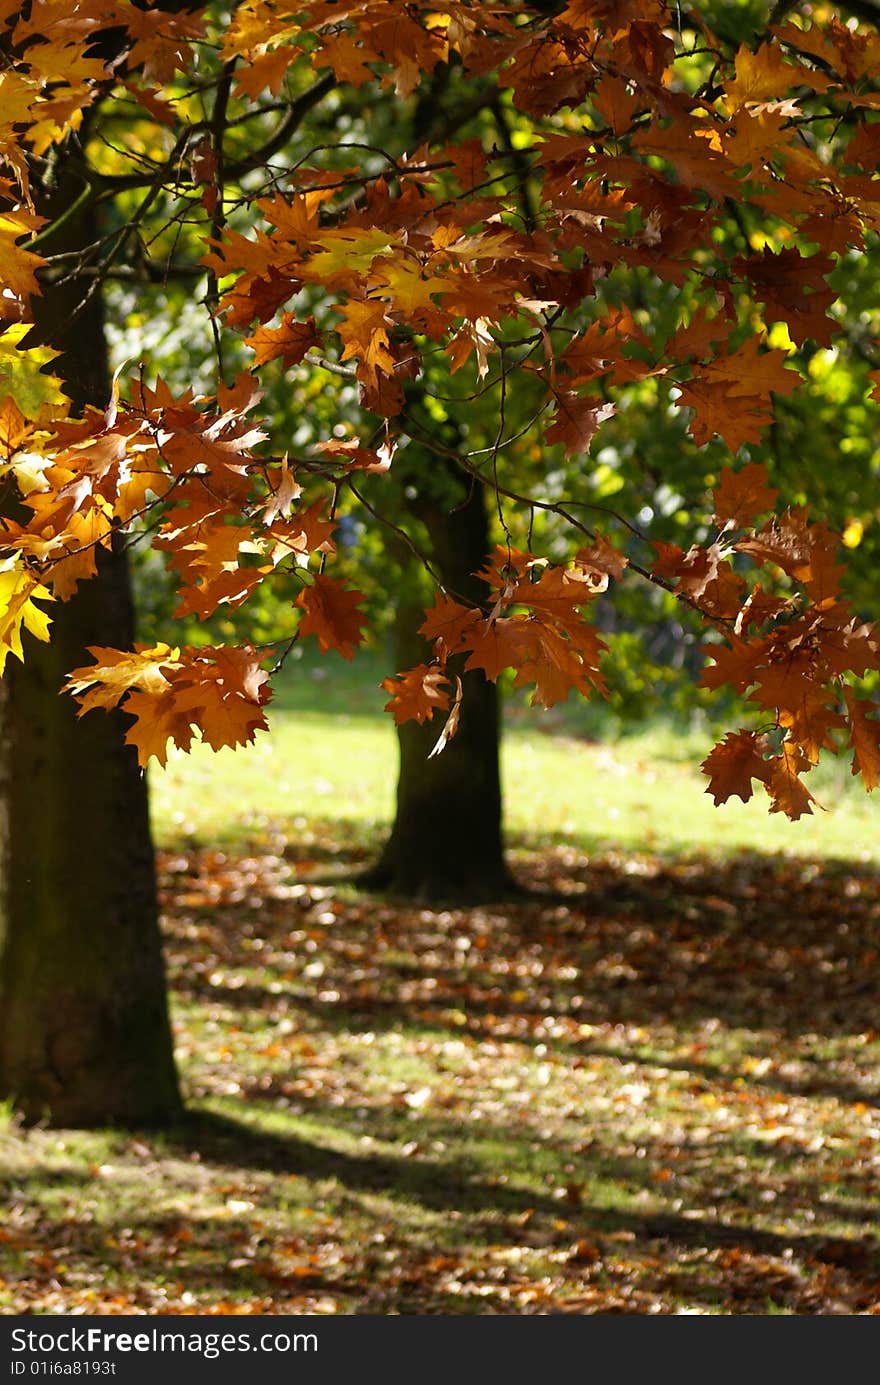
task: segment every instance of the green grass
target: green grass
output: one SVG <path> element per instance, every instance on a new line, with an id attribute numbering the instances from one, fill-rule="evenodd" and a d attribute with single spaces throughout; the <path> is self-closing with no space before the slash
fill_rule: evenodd
<path id="1" fill-rule="evenodd" d="M 576 884 L 567 907 L 537 898 L 488 909 L 414 910 L 322 883 L 276 852 L 179 851 L 163 858 L 162 886 L 177 1052 L 191 1115 L 177 1129 L 160 1133 L 21 1131 L 7 1115 L 0 1122 L 0 1312 L 113 1313 L 872 1313 L 880 1310 L 880 1172 L 877 1161 L 880 1043 L 871 975 L 880 893 L 875 872 L 748 859 L 675 863 L 642 854 L 639 873 L 624 877 L 610 855 L 588 859 L 562 847 L 534 857 L 531 883 Z"/>
<path id="2" fill-rule="evenodd" d="M 578 718 L 511 711 L 504 748 L 507 813 L 516 868 L 535 893 L 504 905 L 438 910 L 358 893 L 344 874 L 374 848 L 391 814 L 396 767 L 393 728 L 381 712 L 380 666 L 370 659 L 359 667 L 296 664 L 281 689 L 271 734 L 243 753 L 198 751 L 151 775 L 176 1050 L 190 1116 L 175 1130 L 155 1132 L 25 1130 L 0 1109 L 0 1313 L 807 1314 L 880 1313 L 879 1035 L 876 1029 L 880 879 L 868 804 L 832 769 L 821 790 L 832 811 L 794 824 L 767 817 L 762 803 L 714 810 L 697 771 L 709 740 L 660 725 L 598 742 L 578 733 Z"/>
<path id="3" fill-rule="evenodd" d="M 502 754 L 506 825 L 511 837 L 549 842 L 565 840 L 584 846 L 672 853 L 752 849 L 822 857 L 851 857 L 864 862 L 880 860 L 876 806 L 851 779 L 847 760 L 820 767 L 808 780 L 822 807 L 795 823 L 769 813 L 762 788 L 748 805 L 736 799 L 716 810 L 698 766 L 714 742 L 709 732 L 662 723 L 598 741 L 570 733 L 578 719 L 575 708 L 548 713 L 516 703 L 507 719 Z M 392 818 L 398 757 L 393 722 L 381 709 L 386 697 L 378 686 L 386 668 L 377 657 L 364 656 L 352 666 L 339 658 L 293 662 L 270 712 L 271 730 L 246 749 L 216 753 L 198 747 L 191 755 L 172 754 L 167 769 L 150 771 L 155 829 L 161 842 L 185 839 L 228 841 L 231 835 L 268 833 L 280 824 L 293 833 L 314 820 L 336 821 L 369 838 Z"/>

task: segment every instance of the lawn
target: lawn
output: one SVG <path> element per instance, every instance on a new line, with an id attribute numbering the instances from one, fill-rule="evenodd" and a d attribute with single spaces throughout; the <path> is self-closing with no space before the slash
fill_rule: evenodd
<path id="1" fill-rule="evenodd" d="M 700 732 L 657 728 L 620 739 L 587 738 L 574 719 L 535 726 L 517 712 L 505 735 L 505 781 L 514 868 L 535 893 L 514 903 L 477 909 L 417 908 L 357 893 L 348 874 L 374 850 L 394 797 L 393 739 L 371 674 L 300 665 L 283 692 L 272 735 L 247 752 L 177 758 L 152 780 L 177 1049 L 191 1117 L 173 1132 L 70 1132 L 0 1123 L 0 1311 L 48 1313 L 564 1314 L 867 1314 L 880 1312 L 880 1116 L 877 925 L 880 899 L 872 805 L 850 792 L 847 770 L 827 774 L 816 794 L 829 810 L 795 825 L 767 816 L 762 802 L 714 811 L 696 767 L 709 745 Z"/>

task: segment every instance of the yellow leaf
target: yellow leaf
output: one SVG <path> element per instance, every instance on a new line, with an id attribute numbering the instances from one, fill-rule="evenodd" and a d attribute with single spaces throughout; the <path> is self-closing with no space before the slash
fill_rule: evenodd
<path id="1" fill-rule="evenodd" d="M 126 693 L 138 688 L 156 698 L 169 688 L 166 671 L 179 666 L 179 651 L 161 643 L 153 647 L 141 647 L 133 651 L 122 651 L 110 648 L 91 646 L 87 651 L 96 660 L 95 664 L 74 669 L 67 679 L 67 690 L 75 695 L 81 703 L 80 716 L 94 708 L 110 709 L 118 705 Z"/>
<path id="2" fill-rule="evenodd" d="M 23 661 L 22 628 L 28 631 L 38 639 L 47 643 L 50 617 L 33 603 L 37 600 L 53 600 L 51 594 L 21 565 L 16 557 L 11 557 L 0 563 L 0 676 L 2 676 L 9 653 Z"/>
<path id="3" fill-rule="evenodd" d="M 21 343 L 29 329 L 27 324 L 18 323 L 10 327 L 0 335 L 0 399 L 11 398 L 25 419 L 43 422 L 50 418 L 66 415 L 70 403 L 62 391 L 62 381 L 56 376 L 44 373 L 43 368 L 60 354 L 46 346 L 23 347 Z"/>

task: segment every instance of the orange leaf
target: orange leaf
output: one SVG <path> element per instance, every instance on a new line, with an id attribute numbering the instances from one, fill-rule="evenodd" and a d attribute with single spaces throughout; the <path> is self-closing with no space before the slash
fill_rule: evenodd
<path id="1" fill-rule="evenodd" d="M 594 589 L 599 592 L 607 587 L 608 578 L 620 579 L 630 560 L 622 554 L 602 535 L 597 535 L 595 541 L 590 545 L 577 551 L 575 562 L 576 568 L 584 572 Z"/>
<path id="2" fill-rule="evenodd" d="M 277 96 L 288 70 L 298 55 L 296 51 L 288 47 L 280 47 L 251 57 L 247 64 L 238 68 L 235 77 L 235 88 L 253 98 L 257 98 L 266 87 L 273 96 Z"/>
<path id="3" fill-rule="evenodd" d="M 616 136 L 625 133 L 630 127 L 634 114 L 642 102 L 638 96 L 630 93 L 622 80 L 607 73 L 599 83 L 591 95 L 591 100 Z"/>
<path id="4" fill-rule="evenodd" d="M 557 393 L 555 420 L 545 433 L 545 441 L 549 444 L 562 442 L 567 457 L 587 452 L 592 438 L 600 425 L 615 411 L 611 403 L 600 404 L 592 397 L 582 397 L 571 391 Z"/>
<path id="5" fill-rule="evenodd" d="M 868 708 L 874 705 L 856 697 L 849 688 L 844 688 L 844 694 L 850 721 L 850 743 L 853 749 L 852 775 L 861 774 L 867 791 L 872 791 L 880 782 L 880 721 L 868 715 Z"/>
<path id="6" fill-rule="evenodd" d="M 702 686 L 715 690 L 729 682 L 737 692 L 742 692 L 757 680 L 757 666 L 766 658 L 767 642 L 747 642 L 732 634 L 727 636 L 728 644 L 714 644 L 702 646 L 701 651 L 714 660 L 714 665 L 708 666 L 702 671 L 700 682 Z"/>
<path id="7" fill-rule="evenodd" d="M 750 523 L 757 515 L 772 509 L 779 491 L 767 485 L 767 469 L 762 463 L 749 463 L 737 471 L 727 468 L 723 471 L 718 485 L 713 493 L 715 512 L 713 517 L 716 523 L 725 527 L 741 527 Z"/>
<path id="8" fill-rule="evenodd" d="M 136 690 L 128 696 L 124 710 L 136 719 L 126 733 L 125 742 L 137 748 L 139 765 L 145 769 L 151 757 L 155 757 L 162 768 L 167 761 L 169 739 L 176 746 L 185 751 L 192 745 L 193 733 L 190 716 L 178 710 L 173 688 L 169 688 L 158 697 Z"/>
<path id="9" fill-rule="evenodd" d="M 592 600 L 596 594 L 596 589 L 591 583 L 580 580 L 576 569 L 571 575 L 560 567 L 549 567 L 544 570 L 536 583 L 524 577 L 517 582 L 510 594 L 509 602 L 528 606 L 534 611 L 552 618 L 564 627 L 570 624 L 580 625 L 582 621 L 580 614 L 576 608 Z"/>
<path id="10" fill-rule="evenodd" d="M 481 620 L 480 610 L 463 605 L 440 591 L 436 597 L 434 607 L 426 613 L 425 620 L 419 628 L 419 633 L 429 640 L 442 640 L 447 652 L 453 652 L 462 648 L 469 640 L 469 636 Z"/>
<path id="11" fill-rule="evenodd" d="M 793 821 L 812 812 L 811 804 L 817 801 L 799 778 L 799 772 L 811 768 L 810 762 L 798 746 L 786 741 L 782 749 L 783 753 L 766 762 L 767 772 L 765 784 L 772 801 L 770 812 L 782 812 Z"/>
<path id="12" fill-rule="evenodd" d="M 380 686 L 393 695 L 383 710 L 393 712 L 395 722 L 399 725 L 412 719 L 420 723 L 431 718 L 436 710 L 446 710 L 449 706 L 449 693 L 440 685 L 449 683 L 442 666 L 420 664 L 404 672 L 385 679 Z"/>
<path id="13" fill-rule="evenodd" d="M 255 365 L 260 366 L 273 359 L 281 357 L 284 367 L 288 368 L 302 360 L 307 351 L 321 344 L 314 316 L 303 321 L 298 321 L 292 313 L 284 312 L 280 326 L 274 328 L 259 326 L 251 336 L 245 338 L 245 344 L 255 351 Z"/>
<path id="14" fill-rule="evenodd" d="M 472 649 L 465 665 L 466 669 L 481 669 L 489 680 L 494 682 L 506 667 L 519 667 L 525 650 L 529 648 L 531 632 L 528 627 L 531 623 L 525 615 L 492 620 L 486 619 L 479 620 L 467 637 L 467 645 Z"/>
<path id="15" fill-rule="evenodd" d="M 753 796 L 752 780 L 756 778 L 762 781 L 766 779 L 767 763 L 763 753 L 769 747 L 766 737 L 748 730 L 727 733 L 723 742 L 717 744 L 702 763 L 701 768 L 710 780 L 705 792 L 712 794 L 716 807 L 734 795 L 746 802 Z"/>
<path id="16" fill-rule="evenodd" d="M 294 604 L 303 612 L 299 627 L 300 635 L 315 634 L 322 654 L 334 648 L 346 659 L 353 659 L 355 646 L 363 642 L 363 614 L 360 608 L 364 598 L 362 592 L 347 588 L 342 580 L 317 574 L 311 586 L 303 589 Z"/>

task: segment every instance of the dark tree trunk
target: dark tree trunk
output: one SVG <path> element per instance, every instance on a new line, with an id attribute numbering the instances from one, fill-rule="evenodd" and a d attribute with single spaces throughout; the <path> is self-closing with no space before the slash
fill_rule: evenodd
<path id="1" fill-rule="evenodd" d="M 459 731 L 438 756 L 428 758 L 444 724 L 441 712 L 422 725 L 411 721 L 398 728 L 400 762 L 395 823 L 378 863 L 363 876 L 365 885 L 428 901 L 449 899 L 479 901 L 510 893 L 515 888 L 504 861 L 499 757 L 500 727 L 498 688 L 478 671 L 463 673 L 460 661 L 451 661 L 450 670 L 462 677 L 463 694 Z M 445 587 L 459 597 L 483 604 L 489 589 L 473 574 L 485 565 L 490 544 L 484 487 L 460 477 L 462 500 L 450 508 L 420 497 L 414 506 L 430 533 L 433 561 Z M 396 667 L 402 670 L 430 657 L 430 648 L 417 632 L 424 615 L 421 603 L 406 598 L 398 608 L 395 627 Z"/>
<path id="2" fill-rule="evenodd" d="M 54 604 L 51 645 L 27 639 L 24 666 L 10 659 L 2 688 L 0 971 L 0 1090 L 29 1121 L 46 1118 L 56 1125 L 161 1124 L 177 1117 L 181 1109 L 167 1009 L 146 788 L 133 748 L 124 746 L 125 717 L 95 711 L 78 721 L 74 700 L 58 693 L 67 671 L 90 660 L 83 650 L 90 644 L 131 646 L 133 614 L 126 558 L 117 552 L 102 561 L 99 577 L 82 585 L 71 602 Z M 46 283 L 36 310 L 38 336 L 63 351 L 54 368 L 65 380 L 77 410 L 87 403 L 106 405 L 110 391 L 100 296 L 95 294 L 86 311 L 74 316 L 83 285 Z M 75 216 L 52 242 L 51 251 L 78 249 L 95 239 L 90 217 Z M 49 211 L 56 217 L 80 188 L 65 188 L 64 170 Z"/>

